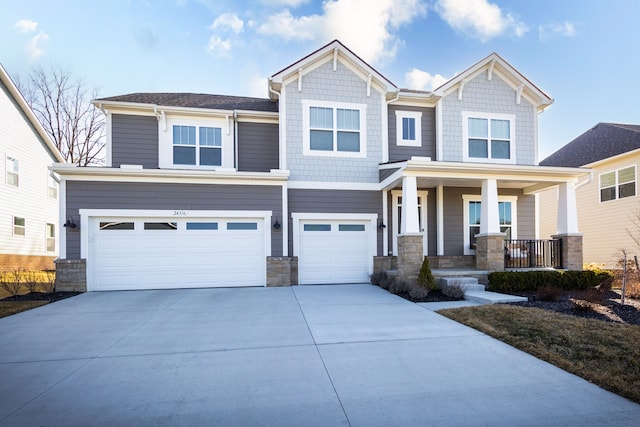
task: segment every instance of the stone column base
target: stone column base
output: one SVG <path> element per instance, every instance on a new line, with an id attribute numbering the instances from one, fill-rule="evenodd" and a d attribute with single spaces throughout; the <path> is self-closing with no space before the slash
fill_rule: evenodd
<path id="1" fill-rule="evenodd" d="M 55 291 L 60 292 L 87 292 L 86 273 L 86 259 L 57 259 L 55 262 L 56 268 Z"/>
<path id="2" fill-rule="evenodd" d="M 273 257 L 269 256 L 267 259 L 267 287 L 277 287 L 298 285 L 298 257 Z"/>
<path id="3" fill-rule="evenodd" d="M 398 250 L 397 263 L 397 280 L 404 282 L 411 286 L 416 283 L 424 259 L 423 250 L 423 238 L 422 234 L 406 234 L 404 235 L 399 235 L 397 239 Z"/>
<path id="4" fill-rule="evenodd" d="M 502 233 L 483 234 L 476 235 L 476 267 L 478 270 L 493 271 L 500 271 L 504 270 L 504 234 Z"/>
<path id="5" fill-rule="evenodd" d="M 562 241 L 562 265 L 565 270 L 583 270 L 583 234 L 560 234 L 551 236 L 554 239 L 558 239 Z"/>

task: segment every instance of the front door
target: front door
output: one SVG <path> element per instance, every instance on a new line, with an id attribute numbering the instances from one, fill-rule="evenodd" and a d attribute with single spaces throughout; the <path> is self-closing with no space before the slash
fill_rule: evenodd
<path id="1" fill-rule="evenodd" d="M 392 202 L 393 242 L 393 254 L 397 256 L 397 237 L 400 233 L 401 227 L 402 199 L 402 190 L 392 190 Z M 427 219 L 427 191 L 418 191 L 418 213 L 419 227 L 420 231 L 423 235 L 423 254 L 428 256 Z"/>

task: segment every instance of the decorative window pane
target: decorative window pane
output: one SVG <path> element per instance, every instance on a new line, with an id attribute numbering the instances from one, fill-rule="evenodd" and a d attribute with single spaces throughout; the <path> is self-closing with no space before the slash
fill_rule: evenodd
<path id="1" fill-rule="evenodd" d="M 491 157 L 495 159 L 510 159 L 510 146 L 509 141 L 501 141 L 493 140 L 491 144 Z"/>
<path id="2" fill-rule="evenodd" d="M 344 152 L 360 152 L 360 134 L 356 132 L 340 132 L 340 130 L 337 134 L 337 150 Z"/>
<path id="3" fill-rule="evenodd" d="M 415 132 L 416 119 L 411 117 L 402 117 L 402 140 L 408 140 L 415 141 L 416 137 Z"/>
<path id="4" fill-rule="evenodd" d="M 218 223 L 216 222 L 187 222 L 186 227 L 187 230 L 218 230 Z"/>
<path id="5" fill-rule="evenodd" d="M 313 150 L 329 151 L 333 151 L 333 131 L 310 130 L 310 149 Z"/>
<path id="6" fill-rule="evenodd" d="M 333 108 L 314 107 L 310 107 L 310 127 L 314 128 L 333 129 Z"/>
<path id="7" fill-rule="evenodd" d="M 470 138 L 488 138 L 488 120 L 479 118 L 468 118 L 468 133 Z"/>
<path id="8" fill-rule="evenodd" d="M 199 127 L 200 136 L 199 142 L 201 146 L 220 147 L 222 146 L 222 141 L 221 128 L 205 127 Z"/>
<path id="9" fill-rule="evenodd" d="M 145 222 L 144 225 L 144 229 L 147 230 L 177 230 L 177 223 L 175 222 Z"/>
<path id="10" fill-rule="evenodd" d="M 26 228 L 25 225 L 26 223 L 25 218 L 18 217 L 14 217 L 13 220 L 13 234 L 17 236 L 25 236 L 26 232 Z"/>
<path id="11" fill-rule="evenodd" d="M 469 139 L 469 157 L 480 158 L 488 158 L 488 141 L 485 139 Z"/>
<path id="12" fill-rule="evenodd" d="M 365 231 L 365 225 L 363 224 L 339 224 L 339 231 Z"/>
<path id="13" fill-rule="evenodd" d="M 196 145 L 195 130 L 195 126 L 185 126 L 173 125 L 173 145 Z"/>
<path id="14" fill-rule="evenodd" d="M 132 222 L 100 222 L 99 227 L 100 230 L 134 230 L 134 223 Z"/>
<path id="15" fill-rule="evenodd" d="M 230 222 L 228 223 L 227 224 L 227 230 L 257 230 L 258 228 L 257 223 L 255 222 Z"/>
<path id="16" fill-rule="evenodd" d="M 54 252 L 55 250 L 55 226 L 56 225 L 47 223 L 46 226 L 46 250 L 50 252 Z"/>
<path id="17" fill-rule="evenodd" d="M 510 122 L 507 120 L 503 120 L 491 119 L 491 135 L 492 139 L 501 139 L 510 140 Z"/>
<path id="18" fill-rule="evenodd" d="M 303 229 L 305 231 L 331 231 L 331 225 L 329 224 L 304 224 Z"/>
<path id="19" fill-rule="evenodd" d="M 350 130 L 359 131 L 359 110 L 347 109 L 337 109 L 337 129 L 342 130 Z"/>

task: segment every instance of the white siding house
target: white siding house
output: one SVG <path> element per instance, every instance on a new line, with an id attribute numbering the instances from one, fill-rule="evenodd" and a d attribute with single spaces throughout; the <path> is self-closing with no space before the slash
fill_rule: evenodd
<path id="1" fill-rule="evenodd" d="M 57 256 L 60 224 L 58 204 L 59 190 L 56 180 L 51 176 L 48 167 L 55 162 L 64 162 L 63 158 L 2 66 L 0 66 L 0 271 L 19 269 L 54 269 L 53 261 Z"/>

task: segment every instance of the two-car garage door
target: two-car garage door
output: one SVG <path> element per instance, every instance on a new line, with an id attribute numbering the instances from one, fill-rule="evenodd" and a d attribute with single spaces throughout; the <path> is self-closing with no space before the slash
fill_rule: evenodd
<path id="1" fill-rule="evenodd" d="M 88 288 L 93 290 L 152 289 L 190 287 L 202 287 L 263 286 L 266 278 L 266 236 L 264 218 L 232 218 L 218 217 L 196 218 L 156 217 L 90 217 L 89 224 Z"/>

